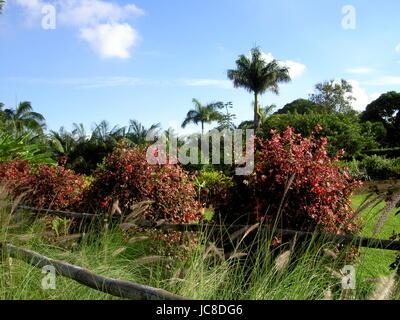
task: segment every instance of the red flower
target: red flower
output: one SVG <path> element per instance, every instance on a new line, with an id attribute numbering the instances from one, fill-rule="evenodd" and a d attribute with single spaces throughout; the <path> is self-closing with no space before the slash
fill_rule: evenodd
<path id="1" fill-rule="evenodd" d="M 102 203 L 101 201 L 101 206 L 104 207 L 106 207 L 108 205 L 107 201 L 103 201 Z"/>
<path id="2" fill-rule="evenodd" d="M 125 168 L 126 171 L 128 172 L 132 172 L 133 170 L 133 166 L 131 165 L 127 165 Z"/>

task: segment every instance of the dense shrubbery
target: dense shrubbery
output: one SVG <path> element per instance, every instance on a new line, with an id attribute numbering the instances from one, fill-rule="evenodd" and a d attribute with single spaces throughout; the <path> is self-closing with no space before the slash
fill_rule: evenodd
<path id="1" fill-rule="evenodd" d="M 89 203 L 93 210 L 101 206 L 108 207 L 118 199 L 120 208 L 126 212 L 133 203 L 141 201 L 150 200 L 154 201 L 153 205 L 145 213 L 145 217 L 149 219 L 164 219 L 169 222 L 176 223 L 184 223 L 192 221 L 198 221 L 201 217 L 201 212 L 199 204 L 196 200 L 196 191 L 191 177 L 177 164 L 149 164 L 146 159 L 146 154 L 145 150 L 137 148 L 127 149 L 122 145 L 105 158 L 104 163 L 94 172 L 94 180 L 85 197 L 85 202 Z"/>
<path id="2" fill-rule="evenodd" d="M 55 161 L 51 159 L 50 154 L 46 151 L 46 147 L 44 144 L 40 144 L 34 143 L 36 137 L 30 132 L 17 136 L 11 133 L 0 132 L 0 161 L 7 161 L 17 159 L 28 161 L 31 163 L 55 163 Z"/>
<path id="3" fill-rule="evenodd" d="M 360 229 L 355 221 L 350 221 L 353 211 L 350 205 L 350 196 L 353 190 L 361 182 L 353 181 L 347 172 L 343 171 L 337 162 L 342 153 L 332 158 L 327 155 L 327 138 L 322 138 L 318 140 L 313 137 L 304 138 L 299 134 L 295 134 L 293 129 L 289 127 L 282 135 L 272 131 L 272 138 L 268 140 L 256 139 L 255 170 L 251 177 L 237 179 L 237 185 L 233 189 L 229 200 L 218 207 L 216 211 L 225 220 L 232 221 L 242 214 L 247 219 L 253 215 L 254 220 L 264 220 L 268 223 L 278 222 L 280 227 L 311 231 L 318 230 L 336 234 L 345 233 L 355 233 Z"/>
<path id="4" fill-rule="evenodd" d="M 372 156 L 371 155 L 383 156 L 387 158 L 400 158 L 400 148 L 387 148 L 383 149 L 375 149 L 369 150 L 364 152 L 365 156 L 366 155 Z"/>
<path id="5" fill-rule="evenodd" d="M 32 165 L 23 160 L 15 160 L 13 161 L 7 161 L 0 164 L 0 183 L 5 184 L 12 194 L 14 196 L 24 195 L 24 203 L 28 205 L 40 208 L 63 209 L 75 206 L 81 201 L 83 191 L 85 188 L 85 181 L 84 177 L 64 168 L 60 166 L 46 164 Z"/>
<path id="6" fill-rule="evenodd" d="M 210 206 L 214 207 L 216 203 L 220 203 L 227 195 L 228 189 L 234 185 L 232 178 L 225 175 L 221 172 L 217 171 L 201 171 L 196 177 L 194 182 L 197 189 L 199 200 L 203 206 Z"/>
<path id="7" fill-rule="evenodd" d="M 268 133 L 272 130 L 276 130 L 281 133 L 289 126 L 293 127 L 296 132 L 300 133 L 304 136 L 309 136 L 313 131 L 315 126 L 319 124 L 323 128 L 320 132 L 316 133 L 316 137 L 326 137 L 329 142 L 328 151 L 331 156 L 335 155 L 342 149 L 346 150 L 345 158 L 350 159 L 359 155 L 365 150 L 373 149 L 379 146 L 378 141 L 382 140 L 386 134 L 386 130 L 381 123 L 372 123 L 370 122 L 360 123 L 358 117 L 353 113 L 344 114 L 340 113 L 312 113 L 298 114 L 275 114 L 269 117 L 263 125 L 264 138 L 269 138 L 272 136 Z"/>
<path id="8" fill-rule="evenodd" d="M 382 180 L 395 179 L 400 178 L 400 159 L 390 159 L 382 157 L 375 155 L 370 156 L 365 156 L 362 161 L 359 162 L 359 168 L 364 169 L 368 176 L 372 180 Z"/>
<path id="9" fill-rule="evenodd" d="M 340 164 L 345 171 L 346 169 L 351 176 L 351 177 L 357 180 L 361 181 L 365 181 L 370 180 L 370 178 L 365 168 L 361 166 L 360 162 L 356 160 L 351 160 L 353 161 L 340 161 Z"/>

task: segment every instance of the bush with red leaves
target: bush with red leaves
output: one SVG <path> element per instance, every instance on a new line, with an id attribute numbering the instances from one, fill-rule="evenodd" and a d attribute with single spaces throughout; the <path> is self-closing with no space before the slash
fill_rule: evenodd
<path id="1" fill-rule="evenodd" d="M 111 206 L 114 201 L 118 200 L 120 209 L 124 212 L 129 211 L 129 207 L 134 203 L 151 199 L 154 202 L 144 214 L 146 219 L 153 220 L 163 219 L 171 223 L 185 223 L 200 220 L 201 216 L 200 206 L 196 199 L 196 194 L 192 178 L 177 164 L 149 164 L 146 159 L 146 150 L 137 148 L 127 149 L 122 144 L 104 159 L 104 163 L 94 172 L 94 180 L 85 198 L 93 210 L 100 206 L 107 207 Z"/>
<path id="2" fill-rule="evenodd" d="M 353 181 L 349 175 L 339 167 L 337 161 L 343 154 L 344 150 L 334 158 L 330 158 L 327 153 L 327 138 L 316 140 L 313 135 L 305 139 L 299 134 L 295 134 L 293 128 L 289 127 L 282 135 L 272 130 L 272 138 L 268 140 L 256 139 L 255 165 L 254 172 L 249 177 L 237 177 L 236 185 L 232 190 L 230 200 L 216 208 L 216 213 L 220 215 L 225 221 L 232 222 L 240 216 L 244 218 L 242 222 L 249 223 L 262 220 L 270 224 L 277 223 L 277 227 L 308 231 L 319 231 L 336 234 L 353 234 L 360 230 L 357 221 L 350 220 L 354 213 L 351 207 L 350 197 L 354 188 L 361 184 L 357 181 Z"/>
<path id="3" fill-rule="evenodd" d="M 7 188 L 14 197 L 24 194 L 23 201 L 27 205 L 39 208 L 49 208 L 57 210 L 62 209 L 66 209 L 74 206 L 81 201 L 85 184 L 83 176 L 77 174 L 60 166 L 45 164 L 41 164 L 34 166 L 23 160 L 16 160 L 5 162 L 0 164 L 0 183 L 5 184 Z"/>

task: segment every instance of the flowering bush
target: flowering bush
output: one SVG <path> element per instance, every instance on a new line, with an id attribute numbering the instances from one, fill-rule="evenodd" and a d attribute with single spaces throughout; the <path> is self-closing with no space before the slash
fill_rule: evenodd
<path id="1" fill-rule="evenodd" d="M 350 221 L 354 212 L 351 206 L 350 196 L 355 187 L 359 185 L 359 181 L 353 181 L 346 171 L 342 170 L 337 162 L 344 153 L 343 149 L 335 158 L 330 158 L 327 153 L 327 138 L 316 140 L 312 134 L 309 138 L 304 138 L 299 134 L 295 134 L 293 128 L 289 127 L 282 135 L 272 130 L 272 138 L 268 140 L 256 139 L 255 168 L 251 176 L 238 179 L 237 184 L 231 195 L 230 200 L 220 206 L 216 211 L 225 218 L 237 218 L 238 214 L 245 215 L 246 219 L 265 220 L 271 224 L 277 221 L 279 227 L 301 230 L 312 231 L 317 230 L 337 234 L 348 233 L 352 234 L 360 230 L 356 221 Z M 316 130 L 320 129 L 317 125 Z"/>
<path id="2" fill-rule="evenodd" d="M 114 201 L 118 200 L 120 208 L 126 211 L 133 203 L 148 200 L 155 201 L 145 213 L 146 218 L 155 220 L 162 219 L 172 223 L 185 223 L 199 220 L 201 216 L 199 203 L 196 200 L 196 194 L 192 178 L 176 164 L 149 164 L 146 159 L 146 154 L 145 150 L 137 148 L 127 149 L 122 145 L 119 147 L 115 148 L 113 152 L 106 157 L 103 163 L 94 173 L 94 180 L 85 198 L 93 209 L 100 206 L 109 207 Z"/>
<path id="3" fill-rule="evenodd" d="M 44 164 L 33 166 L 23 160 L 7 161 L 0 164 L 0 183 L 5 184 L 12 194 L 16 197 L 24 192 L 24 201 L 27 205 L 40 208 L 64 209 L 76 205 L 82 198 L 83 191 L 85 187 L 85 182 L 83 177 L 74 173 L 73 171 L 67 170 L 62 167 L 54 165 Z"/>

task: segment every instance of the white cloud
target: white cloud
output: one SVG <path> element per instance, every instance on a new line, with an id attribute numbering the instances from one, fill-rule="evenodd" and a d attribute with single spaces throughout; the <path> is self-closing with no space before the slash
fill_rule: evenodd
<path id="1" fill-rule="evenodd" d="M 358 68 L 350 68 L 345 70 L 345 72 L 349 73 L 360 74 L 365 74 L 373 72 L 374 70 L 370 68 L 366 67 L 360 67 Z"/>
<path id="2" fill-rule="evenodd" d="M 396 49 L 395 47 L 396 52 L 400 53 L 400 43 L 396 46 Z"/>
<path id="3" fill-rule="evenodd" d="M 352 85 L 353 91 L 351 95 L 355 98 L 357 99 L 351 103 L 354 109 L 358 111 L 362 111 L 365 110 L 366 106 L 370 103 L 378 98 L 381 94 L 382 93 L 375 92 L 370 95 L 366 92 L 364 88 L 362 88 L 359 82 L 355 80 L 348 80 L 348 82 Z"/>
<path id="4" fill-rule="evenodd" d="M 144 11 L 133 4 L 133 3 L 122 6 L 111 2 L 99 0 L 58 0 L 53 3 L 57 10 L 57 25 L 73 27 L 78 28 L 78 34 L 81 39 L 85 40 L 96 53 L 102 58 L 120 58 L 125 59 L 130 57 L 130 51 L 137 43 L 139 39 L 138 32 L 130 25 L 124 21 L 130 18 L 143 15 Z M 34 20 L 40 27 L 41 10 L 46 3 L 39 0 L 14 0 L 18 5 L 22 7 L 26 16 L 31 26 Z"/>
<path id="5" fill-rule="evenodd" d="M 371 99 L 371 101 L 373 101 L 377 99 L 381 96 L 381 93 L 376 92 L 370 95 Z"/>
<path id="6" fill-rule="evenodd" d="M 396 85 L 400 85 L 400 77 L 398 76 L 385 76 L 387 77 L 383 77 L 368 81 L 364 82 L 365 85 L 380 86 Z"/>
<path id="7" fill-rule="evenodd" d="M 355 80 L 348 80 L 348 81 L 352 86 L 353 91 L 351 95 L 355 98 L 357 99 L 351 103 L 354 109 L 359 111 L 364 110 L 367 105 L 371 102 L 371 97 L 366 93 L 365 89 L 361 88 L 359 82 Z"/>
<path id="8" fill-rule="evenodd" d="M 46 3 L 40 0 L 14 0 L 16 4 L 22 7 L 25 18 L 24 19 L 24 24 L 30 27 L 34 26 L 36 24 L 40 26 L 39 21 L 42 15 L 41 11 L 44 6 L 49 3 Z"/>
<path id="9" fill-rule="evenodd" d="M 133 77 L 119 76 L 112 77 L 67 78 L 48 78 L 14 77 L 10 77 L 5 80 L 26 83 L 31 85 L 40 84 L 66 86 L 71 86 L 78 88 L 86 89 L 112 87 L 120 87 L 129 86 L 133 87 L 140 86 L 154 86 L 158 87 L 173 86 L 187 86 L 191 87 L 196 86 L 202 86 L 222 88 L 234 88 L 230 80 L 207 79 L 165 79 L 163 80 Z"/>
<path id="10" fill-rule="evenodd" d="M 289 68 L 289 74 L 292 79 L 294 79 L 301 76 L 305 71 L 307 69 L 305 65 L 294 61 L 288 60 L 284 61 L 278 61 L 281 65 Z M 263 59 L 268 63 L 275 59 L 271 53 L 264 53 L 263 51 L 262 55 Z"/>
<path id="11" fill-rule="evenodd" d="M 223 88 L 232 88 L 233 86 L 232 82 L 228 80 L 205 79 L 204 79 L 184 79 L 180 81 L 182 85 L 189 86 L 207 86 Z"/>
<path id="12" fill-rule="evenodd" d="M 93 27 L 82 28 L 80 31 L 80 37 L 88 42 L 95 52 L 99 54 L 102 59 L 117 57 L 125 59 L 130 57 L 129 49 L 135 44 L 137 43 L 138 35 L 135 29 L 134 29 L 128 24 L 101 24 Z"/>
<path id="13" fill-rule="evenodd" d="M 58 0 L 60 12 L 58 17 L 59 21 L 65 25 L 73 25 L 78 26 L 95 25 L 106 22 L 114 22 L 124 20 L 132 16 L 139 16 L 144 14 L 143 10 L 138 8 L 133 4 L 129 4 L 122 7 L 116 4 L 99 0 Z"/>

